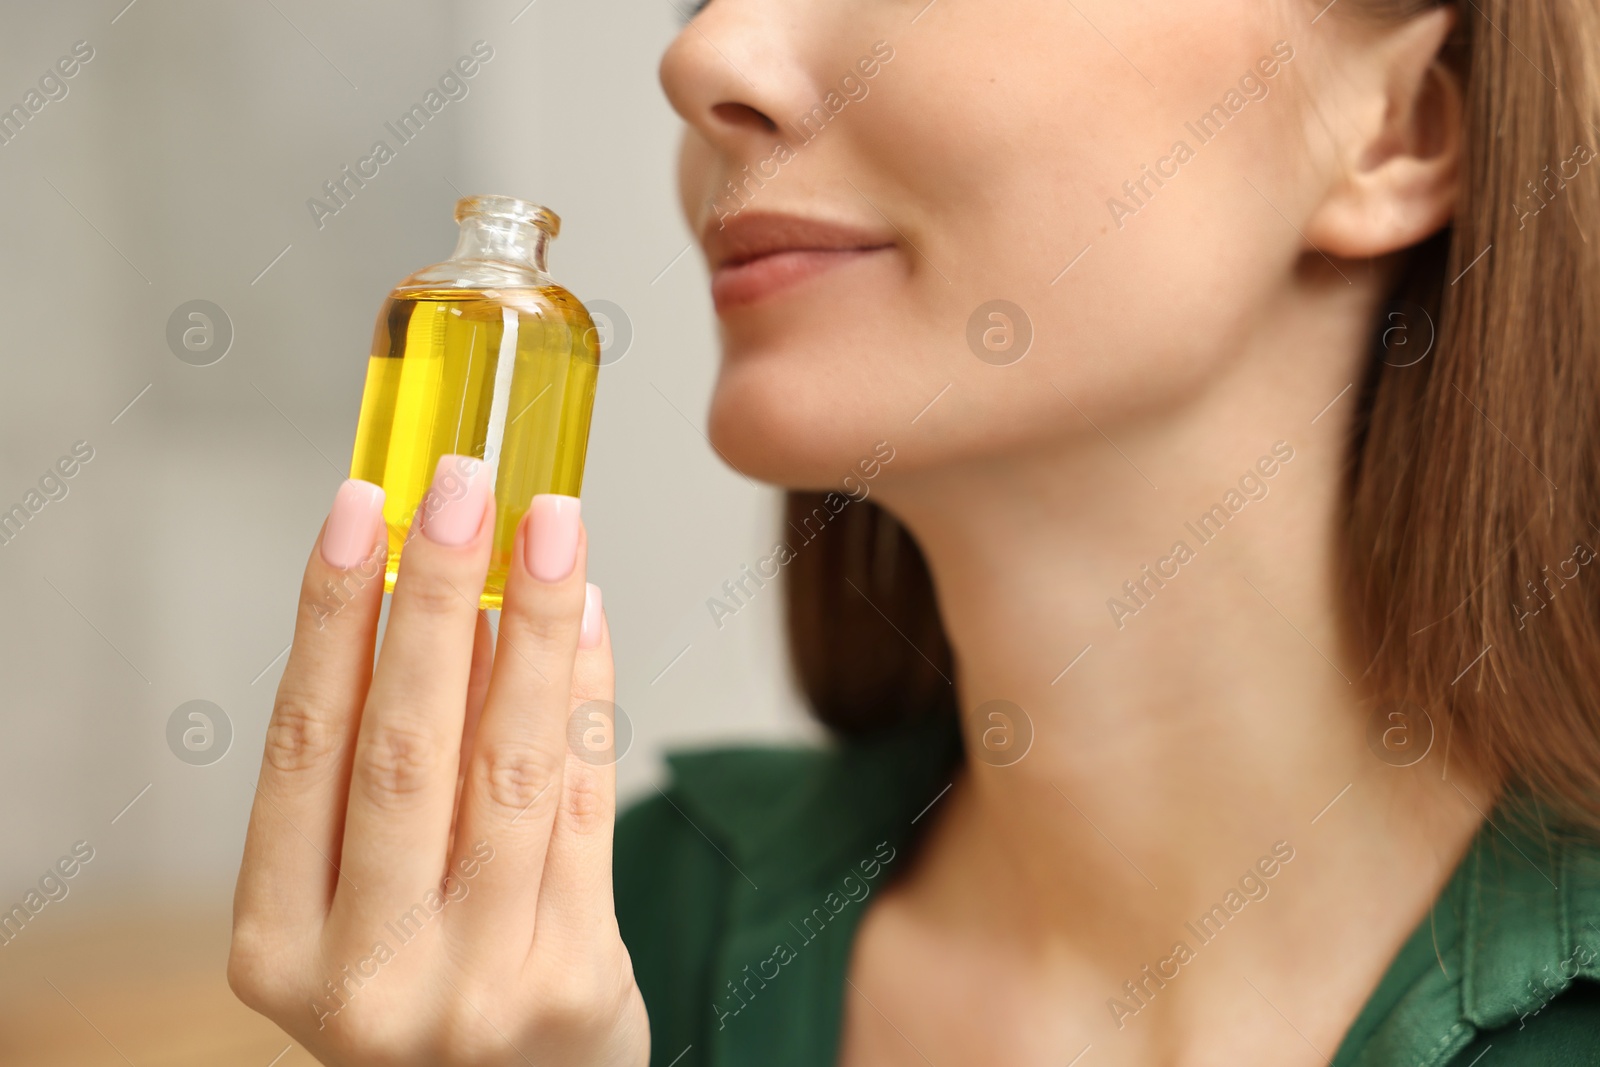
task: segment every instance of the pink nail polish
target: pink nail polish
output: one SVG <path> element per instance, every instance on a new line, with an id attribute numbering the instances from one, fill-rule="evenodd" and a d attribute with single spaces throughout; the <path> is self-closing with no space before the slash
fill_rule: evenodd
<path id="1" fill-rule="evenodd" d="M 330 511 L 321 542 L 321 555 L 325 562 L 338 569 L 349 569 L 367 557 L 376 547 L 376 526 L 385 498 L 384 490 L 376 484 L 349 478 L 340 486 Z"/>
<path id="2" fill-rule="evenodd" d="M 486 511 L 489 494 L 489 471 L 482 461 L 471 457 L 446 454 L 439 459 L 432 485 L 422 501 L 422 529 L 426 537 L 438 544 L 457 546 L 468 543 L 476 536 Z"/>
<path id="3" fill-rule="evenodd" d="M 556 494 L 536 494 L 530 506 L 531 517 L 525 544 L 525 564 L 533 576 L 544 582 L 557 582 L 567 577 L 574 567 L 578 540 L 580 501 L 578 497 Z"/>
<path id="4" fill-rule="evenodd" d="M 582 649 L 590 649 L 598 646 L 601 638 L 602 622 L 602 600 L 600 588 L 592 583 L 586 583 L 584 608 L 582 614 L 578 647 Z"/>

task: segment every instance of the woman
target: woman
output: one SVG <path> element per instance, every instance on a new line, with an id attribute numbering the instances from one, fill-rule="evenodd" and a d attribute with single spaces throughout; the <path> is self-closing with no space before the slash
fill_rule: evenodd
<path id="1" fill-rule="evenodd" d="M 611 652 L 574 499 L 540 498 L 524 525 L 495 653 L 463 590 L 483 579 L 493 506 L 475 475 L 419 521 L 372 670 L 379 593 L 370 586 L 320 630 L 305 610 L 275 708 L 236 901 L 233 988 L 329 1064 L 1478 1064 L 1600 1063 L 1600 578 L 1593 576 L 1600 326 L 1599 12 L 1591 0 L 1068 2 L 1033 0 L 712 0 L 668 49 L 661 80 L 688 127 L 679 171 L 684 208 L 708 255 L 725 350 L 709 419 L 714 445 L 740 471 L 790 488 L 789 523 L 771 564 L 787 571 L 794 660 L 804 691 L 842 740 L 824 752 L 713 752 L 674 759 L 671 786 L 614 822 L 612 770 L 566 739 L 570 715 L 612 695 Z M 307 566 L 307 599 L 382 542 L 373 486 L 345 485 Z"/>

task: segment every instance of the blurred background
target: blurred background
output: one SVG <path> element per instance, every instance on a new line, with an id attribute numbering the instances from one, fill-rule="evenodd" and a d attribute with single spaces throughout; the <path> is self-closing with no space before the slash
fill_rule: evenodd
<path id="1" fill-rule="evenodd" d="M 778 538 L 778 494 L 725 468 L 702 433 L 716 363 L 715 328 L 702 258 L 679 214 L 672 177 L 679 124 L 656 83 L 657 59 L 680 26 L 690 0 L 484 0 L 477 2 L 262 0 L 104 0 L 34 4 L 4 0 L 0 53 L 0 281 L 7 325 L 0 362 L 0 511 L 26 514 L 0 530 L 0 698 L 6 729 L 0 749 L 0 912 L 44 900 L 26 924 L 0 937 L 0 1065 L 303 1065 L 312 1057 L 231 998 L 224 977 L 231 896 L 267 720 L 292 630 L 299 573 L 349 459 L 376 309 L 398 279 L 451 253 L 458 196 L 502 192 L 548 204 L 564 221 L 549 258 L 552 275 L 596 311 L 606 345 L 583 492 L 592 579 L 602 586 L 617 654 L 617 699 L 633 730 L 618 772 L 624 800 L 649 790 L 673 746 L 810 735 L 782 657 L 780 594 L 772 583 L 718 628 L 706 602 Z M 492 52 L 454 98 L 331 216 L 307 207 L 388 132 L 476 43 Z M 212 726 L 199 752 L 177 740 L 198 709 Z M 71 879 L 44 879 L 78 849 Z M 212 328 L 181 343 L 196 310 Z"/>

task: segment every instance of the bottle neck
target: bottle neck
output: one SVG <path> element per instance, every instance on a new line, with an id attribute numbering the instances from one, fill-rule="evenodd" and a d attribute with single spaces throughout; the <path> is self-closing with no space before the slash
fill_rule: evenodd
<path id="1" fill-rule="evenodd" d="M 546 257 L 550 234 L 543 228 L 533 223 L 498 217 L 468 215 L 460 220 L 458 242 L 451 259 L 458 260 L 468 259 L 498 261 L 532 269 L 547 274 Z"/>

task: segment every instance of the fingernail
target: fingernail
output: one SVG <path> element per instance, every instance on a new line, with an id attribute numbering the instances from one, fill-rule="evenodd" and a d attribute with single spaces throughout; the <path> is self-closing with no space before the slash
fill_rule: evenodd
<path id="1" fill-rule="evenodd" d="M 589 649 L 599 646 L 602 626 L 602 603 L 601 592 L 598 586 L 592 583 L 586 583 L 584 608 L 582 614 L 578 647 L 582 649 Z"/>
<path id="2" fill-rule="evenodd" d="M 489 496 L 489 472 L 482 461 L 471 457 L 447 454 L 438 461 L 433 482 L 423 501 L 422 529 L 425 535 L 435 543 L 454 546 L 466 544 L 476 536 L 484 516 Z"/>
<path id="3" fill-rule="evenodd" d="M 525 562 L 528 569 L 535 577 L 544 582 L 557 582 L 567 577 L 574 567 L 578 540 L 580 501 L 578 497 L 556 494 L 536 494 L 530 506 L 531 518 L 525 545 Z"/>
<path id="4" fill-rule="evenodd" d="M 375 547 L 375 527 L 385 499 L 384 489 L 372 483 L 348 478 L 338 489 L 328 517 L 321 544 L 321 555 L 328 564 L 339 569 L 349 569 L 366 558 Z"/>

